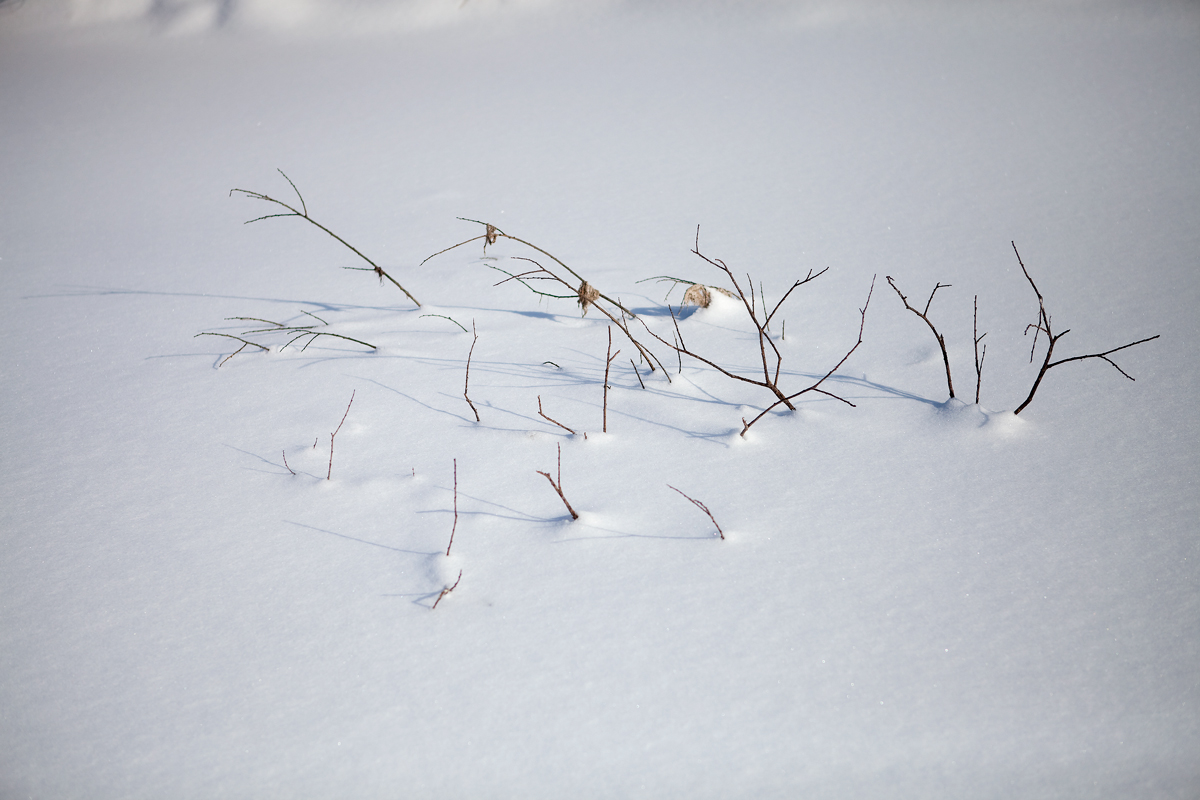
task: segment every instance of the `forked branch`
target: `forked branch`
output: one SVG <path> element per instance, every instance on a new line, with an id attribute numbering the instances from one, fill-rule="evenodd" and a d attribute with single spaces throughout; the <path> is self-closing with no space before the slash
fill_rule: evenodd
<path id="1" fill-rule="evenodd" d="M 1018 414 L 1029 405 L 1047 372 L 1054 367 L 1070 362 L 1096 358 L 1107 362 L 1125 377 L 1132 381 L 1136 380 L 1121 368 L 1109 355 L 1161 337 L 1157 335 L 1142 339 L 1099 353 L 1081 355 L 1052 361 L 1053 353 L 1058 340 L 1071 331 L 1068 329 L 1056 334 L 1052 330 L 1051 319 L 1045 308 L 1044 298 L 1024 265 L 1014 242 L 1011 243 L 1023 272 L 1038 299 L 1039 305 L 1037 321 L 1027 326 L 1025 331 L 1026 335 L 1031 328 L 1035 331 L 1034 345 L 1031 349 L 1031 362 L 1035 351 L 1038 336 L 1043 332 L 1048 340 L 1047 350 L 1040 369 L 1027 398 L 1015 409 L 1014 414 Z"/>
<path id="2" fill-rule="evenodd" d="M 374 272 L 379 278 L 381 283 L 386 278 L 398 288 L 417 306 L 421 305 L 414 296 L 382 268 L 352 245 L 329 229 L 309 216 L 304 199 L 293 181 L 279 168 L 279 173 L 286 179 L 297 195 L 300 205 L 299 209 L 282 201 L 262 193 L 237 188 L 230 190 L 230 195 L 237 193 L 255 199 L 270 203 L 285 209 L 286 212 L 265 215 L 249 220 L 245 224 L 276 217 L 296 217 L 306 220 L 338 241 L 370 265 L 371 269 L 361 268 L 347 268 Z"/>
<path id="3" fill-rule="evenodd" d="M 811 269 L 805 278 L 795 282 L 768 314 L 764 298 L 761 308 L 754 293 L 752 280 L 747 276 L 750 293 L 746 292 L 730 268 L 720 259 L 709 258 L 699 250 L 699 227 L 697 227 L 696 243 L 692 252 L 709 264 L 725 273 L 752 324 L 756 329 L 762 377 L 757 378 L 739 374 L 698 353 L 686 344 L 673 309 L 668 306 L 674 327 L 673 341 L 669 341 L 646 327 L 647 332 L 661 343 L 675 351 L 680 356 L 685 355 L 713 368 L 728 378 L 763 388 L 770 392 L 776 399 L 749 423 L 743 418 L 742 436 L 760 419 L 781 404 L 794 411 L 793 400 L 807 392 L 815 392 L 854 406 L 851 402 L 821 387 L 861 344 L 866 311 L 873 293 L 874 277 L 866 302 L 860 311 L 860 327 L 858 340 L 835 366 L 814 383 L 796 392 L 786 392 L 780 385 L 782 355 L 767 328 L 769 321 L 795 289 L 824 274 L 825 270 L 815 273 Z"/>
<path id="4" fill-rule="evenodd" d="M 935 337 L 939 345 L 944 363 L 949 395 L 950 398 L 954 398 L 955 394 L 952 381 L 950 364 L 944 338 L 937 330 L 928 316 L 929 309 L 935 294 L 941 288 L 950 288 L 950 285 L 937 283 L 931 293 L 923 311 L 919 311 L 908 303 L 907 297 L 899 290 L 892 276 L 886 276 L 887 281 L 895 291 L 906 308 L 925 322 Z"/>
<path id="5" fill-rule="evenodd" d="M 573 520 L 578 520 L 578 515 L 567 500 L 562 489 L 561 472 L 561 443 L 558 446 L 558 480 L 553 479 L 548 472 L 540 471 L 535 471 L 539 474 L 545 477 L 550 483 L 566 507 Z"/>

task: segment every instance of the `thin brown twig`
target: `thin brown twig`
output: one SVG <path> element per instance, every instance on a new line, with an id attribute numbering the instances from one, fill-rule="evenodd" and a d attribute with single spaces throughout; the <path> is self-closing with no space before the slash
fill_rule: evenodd
<path id="1" fill-rule="evenodd" d="M 346 419 L 357 390 L 353 390 L 352 395 L 342 419 L 334 432 L 331 433 L 331 445 L 328 470 L 327 475 L 327 480 L 331 480 L 331 476 L 334 448 L 334 442 L 336 435 L 340 430 Z"/>
<path id="2" fill-rule="evenodd" d="M 567 431 L 572 435 L 576 435 L 577 432 L 545 414 L 542 408 L 542 402 L 539 394 L 538 399 L 538 414 L 548 421 Z"/>
<path id="3" fill-rule="evenodd" d="M 450 593 L 458 586 L 462 576 L 462 570 L 460 569 L 458 577 L 453 585 L 445 588 L 440 592 L 431 609 L 434 610 L 443 597 Z"/>
<path id="4" fill-rule="evenodd" d="M 472 324 L 472 331 L 474 336 L 472 344 L 470 349 L 466 366 L 466 374 L 464 384 L 464 396 L 475 416 L 477 422 L 480 422 L 480 417 L 476 408 L 468 396 L 469 378 L 469 370 L 474 348 L 478 338 L 475 328 L 475 322 L 473 319 Z"/>
<path id="5" fill-rule="evenodd" d="M 458 520 L 457 501 L 457 464 L 456 459 L 453 460 L 454 482 L 453 504 L 454 514 L 454 518 L 451 535 L 445 556 L 449 556 L 453 542 Z"/>
<path id="6" fill-rule="evenodd" d="M 725 539 L 723 532 L 712 513 L 705 504 L 689 496 L 677 488 L 668 484 L 668 487 L 677 492 L 704 512 L 714 524 L 721 539 Z"/>
<path id="7" fill-rule="evenodd" d="M 294 477 L 297 473 L 293 470 L 292 470 L 288 464 L 286 457 L 286 450 L 283 450 L 282 453 L 284 465 Z"/>
<path id="8" fill-rule="evenodd" d="M 577 520 L 579 517 L 566 498 L 562 490 L 561 471 L 561 443 L 558 446 L 558 480 L 557 482 L 546 472 L 538 470 L 536 472 L 546 478 L 554 489 L 568 510 L 573 520 Z"/>
<path id="9" fill-rule="evenodd" d="M 887 281 L 895 291 L 906 308 L 925 322 L 932 332 L 939 345 L 943 357 L 949 394 L 949 398 L 954 398 L 955 394 L 952 382 L 950 364 L 944 338 L 937 330 L 928 316 L 929 309 L 935 294 L 941 288 L 951 288 L 951 286 L 937 283 L 930 295 L 924 310 L 920 311 L 909 305 L 906 297 L 899 289 L 891 276 L 886 276 Z"/>
<path id="10" fill-rule="evenodd" d="M 631 366 L 635 374 L 639 381 L 640 386 L 643 390 L 646 388 L 644 383 L 636 366 L 632 359 L 630 359 Z"/>
<path id="11" fill-rule="evenodd" d="M 326 227 L 309 216 L 304 199 L 295 184 L 282 170 L 278 168 L 279 172 L 292 187 L 300 201 L 301 208 L 297 209 L 286 203 L 262 193 L 237 188 L 230 190 L 230 196 L 235 193 L 274 204 L 286 209 L 288 213 L 268 214 L 249 220 L 245 224 L 276 217 L 299 217 L 309 222 L 335 239 L 372 266 L 371 270 L 379 277 L 381 283 L 384 278 L 390 281 L 406 295 L 417 307 L 421 306 L 420 302 L 388 273 L 356 248 Z"/>
<path id="12" fill-rule="evenodd" d="M 608 348 L 606 354 L 606 366 L 604 378 L 603 403 L 602 432 L 607 433 L 607 400 L 609 388 L 608 380 L 610 366 L 612 362 L 620 352 L 620 349 L 615 353 L 611 352 L 612 339 L 611 326 L 607 328 L 608 338 Z"/>

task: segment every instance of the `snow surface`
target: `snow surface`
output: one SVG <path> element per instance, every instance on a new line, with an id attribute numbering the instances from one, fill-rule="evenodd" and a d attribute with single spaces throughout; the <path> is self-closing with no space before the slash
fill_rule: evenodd
<path id="1" fill-rule="evenodd" d="M 1200 795 L 1199 413 L 1200 377 L 1200 10 L 1187 3 L 652 3 L 50 0 L 0 4 L 0 363 L 3 562 L 0 566 L 0 797 L 415 797 L 1195 798 Z M 775 328 L 786 386 L 808 386 L 851 347 L 874 275 L 863 344 L 825 386 L 856 406 L 815 394 L 737 434 L 770 396 L 652 344 L 672 374 L 633 372 L 630 342 L 614 335 L 606 434 L 601 432 L 607 319 L 499 280 L 537 254 L 512 242 L 471 244 L 417 264 L 481 229 L 456 217 L 485 220 L 552 253 L 670 338 L 663 273 L 719 285 L 721 274 L 690 253 L 699 223 L 701 251 L 760 281 L 770 304 L 809 269 L 830 271 L 792 294 Z M 1028 410 L 1013 416 L 1036 374 L 1024 330 L 1038 307 L 1008 242 L 1014 240 L 1045 298 L 1065 357 L 1162 335 L 1113 357 L 1136 383 L 1095 359 L 1052 369 Z M 753 327 L 725 300 L 680 321 L 687 344 L 749 375 L 760 359 Z M 263 354 L 196 333 L 247 331 L 233 315 L 315 325 L 377 346 L 327 338 Z M 337 242 L 299 219 L 247 220 L 273 209 L 230 188 L 294 197 L 276 167 L 295 180 L 313 217 L 374 259 L 425 304 L 411 303 Z M 943 282 L 929 314 L 947 339 L 959 399 L 949 402 L 937 342 L 883 281 L 889 274 L 915 303 Z M 973 401 L 972 301 L 988 348 L 979 407 Z M 582 517 L 574 523 L 538 469 L 555 475 L 560 444 L 563 491 Z M 479 423 L 462 396 L 471 336 L 453 323 L 478 329 L 469 385 Z M 727 536 L 721 540 L 706 516 L 667 485 L 706 503 Z"/>

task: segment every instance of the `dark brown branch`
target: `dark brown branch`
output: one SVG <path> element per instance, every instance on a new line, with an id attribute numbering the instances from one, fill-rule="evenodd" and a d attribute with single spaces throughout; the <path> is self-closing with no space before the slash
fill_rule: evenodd
<path id="1" fill-rule="evenodd" d="M 646 388 L 638 370 L 632 359 L 630 359 L 631 367 L 632 367 L 636 377 L 638 378 L 640 386 L 644 390 Z"/>
<path id="2" fill-rule="evenodd" d="M 674 329 L 674 341 L 668 341 L 643 324 L 649 335 L 676 352 L 679 358 L 685 355 L 711 367 L 731 379 L 757 386 L 770 392 L 776 398 L 765 410 L 748 423 L 743 417 L 742 436 L 757 421 L 782 403 L 790 410 L 795 410 L 792 400 L 807 392 L 819 393 L 853 406 L 849 401 L 819 387 L 843 364 L 862 342 L 866 310 L 873 294 L 874 278 L 866 302 L 860 312 L 860 327 L 858 340 L 833 368 L 813 384 L 797 392 L 785 393 L 779 386 L 782 361 L 782 355 L 766 328 L 767 320 L 776 313 L 794 289 L 824 274 L 825 270 L 815 274 L 811 270 L 804 280 L 797 280 L 766 318 L 761 318 L 758 300 L 748 295 L 729 267 L 720 259 L 709 258 L 700 251 L 698 242 L 699 230 L 697 226 L 696 243 L 692 252 L 709 264 L 725 273 L 733 287 L 757 333 L 762 377 L 758 379 L 738 374 L 690 349 L 683 340 L 678 321 L 673 309 L 668 306 Z M 753 281 L 747 276 L 748 285 L 753 294 Z M 767 309 L 763 299 L 762 314 Z"/>
<path id="3" fill-rule="evenodd" d="M 1044 332 L 1048 340 L 1047 350 L 1042 365 L 1027 397 L 1013 413 L 1018 414 L 1029 405 L 1047 372 L 1052 368 L 1069 362 L 1097 358 L 1105 361 L 1131 381 L 1135 379 L 1123 370 L 1115 362 L 1107 357 L 1114 353 L 1161 337 L 1157 335 L 1139 340 L 1099 353 L 1081 355 L 1052 361 L 1053 352 L 1058 340 L 1070 332 L 1070 328 L 1055 335 L 1052 330 L 1050 317 L 1045 309 L 1044 299 L 1025 266 L 1013 241 L 1013 248 L 1023 272 L 1039 301 L 1038 321 L 1026 326 L 1026 335 L 1030 328 L 1035 329 L 1034 349 L 1039 334 Z M 1031 361 L 1035 350 L 1031 349 Z"/>
<path id="4" fill-rule="evenodd" d="M 440 602 L 442 598 L 453 591 L 460 583 L 462 575 L 462 570 L 460 569 L 458 576 L 455 582 L 452 586 L 446 587 L 440 592 L 431 609 L 434 610 Z"/>
<path id="5" fill-rule="evenodd" d="M 980 396 L 982 369 L 986 353 L 986 345 L 984 345 L 981 353 L 979 345 L 982 340 L 987 334 L 978 335 L 978 328 L 977 323 L 978 311 L 977 294 L 974 299 L 974 318 L 973 326 L 975 365 L 977 376 L 975 399 L 976 406 L 980 403 Z"/>
<path id="6" fill-rule="evenodd" d="M 811 391 L 840 401 L 852 407 L 857 406 L 846 399 L 819 387 L 842 366 L 862 343 L 865 324 L 865 315 L 872 296 L 875 279 L 874 275 L 867 299 L 860 311 L 860 328 L 856 342 L 847 352 L 838 363 L 817 381 L 805 389 L 790 395 L 766 408 L 761 413 L 748 423 L 743 419 L 744 426 L 741 433 L 743 437 L 751 426 L 782 402 L 793 400 L 801 395 Z"/>
<path id="7" fill-rule="evenodd" d="M 475 331 L 475 323 L 473 319 L 472 330 L 474 336 L 472 344 L 470 349 L 466 366 L 466 372 L 464 384 L 464 396 L 475 416 L 477 422 L 480 422 L 480 417 L 476 408 L 470 399 L 468 394 L 469 380 L 469 370 L 474 348 L 478 337 Z"/>
<path id="8" fill-rule="evenodd" d="M 578 520 L 578 515 L 567 500 L 562 490 L 561 471 L 561 443 L 558 446 L 558 481 L 556 482 L 547 472 L 541 471 L 535 471 L 539 474 L 545 477 L 550 483 L 568 510 L 573 520 Z"/>
<path id="9" fill-rule="evenodd" d="M 294 476 L 296 475 L 295 471 L 290 468 L 286 459 L 286 451 L 283 449 L 282 454 L 284 463 L 289 472 Z"/>
<path id="10" fill-rule="evenodd" d="M 565 430 L 571 434 L 576 436 L 576 431 L 573 430 L 547 415 L 543 412 L 541 399 L 539 394 L 538 401 L 539 415 L 550 422 Z"/>
<path id="11" fill-rule="evenodd" d="M 671 488 L 704 512 L 714 524 L 721 539 L 725 539 L 723 532 L 712 513 L 705 504 L 689 496 L 677 488 L 668 484 L 668 488 Z"/>
<path id="12" fill-rule="evenodd" d="M 887 281 L 895 291 L 906 308 L 925 322 L 932 332 L 940 347 L 944 363 L 949 394 L 949 398 L 954 398 L 955 394 L 952 382 L 950 364 L 944 338 L 936 329 L 932 322 L 928 317 L 928 311 L 934 296 L 940 288 L 950 288 L 950 285 L 936 284 L 927 301 L 924 311 L 919 311 L 909 304 L 906 297 L 899 289 L 891 276 L 886 276 Z"/>
<path id="13" fill-rule="evenodd" d="M 346 419 L 357 390 L 354 390 L 343 417 L 335 431 L 331 433 L 331 445 L 328 470 L 327 475 L 327 480 L 331 480 L 331 476 L 334 448 L 334 442 L 336 435 L 340 430 Z"/>
<path id="14" fill-rule="evenodd" d="M 286 209 L 289 213 L 268 214 L 249 220 L 245 224 L 276 217 L 296 217 L 306 220 L 338 241 L 366 262 L 371 265 L 371 271 L 375 272 L 381 281 L 386 278 L 404 293 L 417 307 L 421 305 L 414 296 L 383 269 L 353 246 L 329 229 L 309 216 L 307 210 L 306 205 L 299 191 L 289 177 L 279 169 L 280 173 L 290 184 L 300 200 L 301 209 L 299 210 L 288 204 L 264 194 L 242 189 L 231 189 L 230 194 L 237 193 L 256 199 L 271 203 Z"/>

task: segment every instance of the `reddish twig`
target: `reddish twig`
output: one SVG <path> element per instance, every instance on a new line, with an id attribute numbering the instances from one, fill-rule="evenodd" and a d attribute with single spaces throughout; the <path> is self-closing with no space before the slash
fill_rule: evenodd
<path id="1" fill-rule="evenodd" d="M 573 435 L 576 435 L 576 431 L 573 430 L 547 415 L 543 412 L 541 399 L 539 394 L 538 399 L 539 415 L 548 421 L 549 421 Z"/>
<path id="2" fill-rule="evenodd" d="M 331 476 L 334 446 L 334 442 L 336 435 L 340 430 L 348 414 L 351 405 L 356 394 L 356 390 L 354 390 L 342 419 L 335 431 L 331 433 L 331 446 L 327 476 L 327 480 L 331 480 Z"/>
<path id="3" fill-rule="evenodd" d="M 283 461 L 285 466 L 291 474 L 295 476 L 297 473 L 292 470 L 288 464 L 286 457 L 286 451 L 284 450 L 282 451 Z"/>
<path id="4" fill-rule="evenodd" d="M 561 473 L 561 443 L 558 446 L 558 481 L 556 482 L 547 472 L 541 471 L 535 471 L 539 474 L 545 477 L 550 483 L 570 513 L 573 520 L 578 520 L 578 515 L 567 500 L 562 490 Z"/>
<path id="5" fill-rule="evenodd" d="M 449 556 L 456 530 L 458 517 L 457 504 L 457 466 L 456 459 L 453 459 L 453 466 L 454 481 L 453 500 L 454 520 L 453 522 L 451 535 L 445 556 Z"/>
<path id="6" fill-rule="evenodd" d="M 434 610 L 443 597 L 452 592 L 457 586 L 461 580 L 462 574 L 462 570 L 460 569 L 458 577 L 453 585 L 445 588 L 440 592 L 431 609 Z"/>
<path id="7" fill-rule="evenodd" d="M 464 396 L 475 416 L 477 422 L 480 422 L 480 417 L 476 408 L 468 396 L 469 378 L 469 370 L 474 347 L 478 339 L 477 332 L 475 332 L 475 323 L 473 319 L 472 324 L 472 330 L 474 337 L 469 353 L 466 368 L 466 375 L 464 383 Z"/>
<path id="8" fill-rule="evenodd" d="M 692 503 L 706 514 L 715 526 L 721 539 L 725 539 L 723 532 L 711 512 L 705 504 L 689 496 L 677 488 L 668 484 L 668 487 L 677 492 Z"/>

